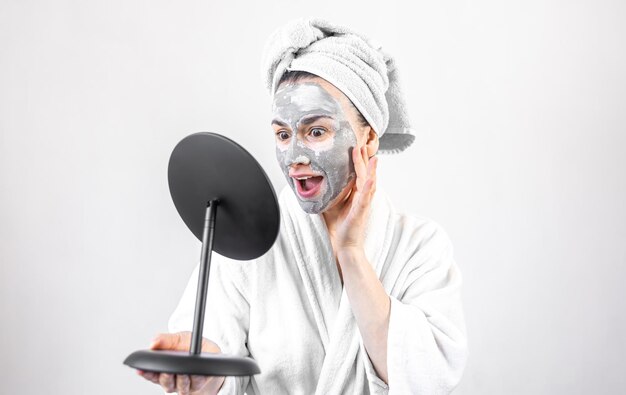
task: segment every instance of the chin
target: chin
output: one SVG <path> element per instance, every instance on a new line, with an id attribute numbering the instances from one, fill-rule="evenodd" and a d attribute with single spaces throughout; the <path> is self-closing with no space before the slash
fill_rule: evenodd
<path id="1" fill-rule="evenodd" d="M 309 214 L 320 214 L 326 210 L 328 208 L 325 206 L 321 206 L 321 202 L 299 201 L 300 205 L 303 211 L 304 211 Z"/>

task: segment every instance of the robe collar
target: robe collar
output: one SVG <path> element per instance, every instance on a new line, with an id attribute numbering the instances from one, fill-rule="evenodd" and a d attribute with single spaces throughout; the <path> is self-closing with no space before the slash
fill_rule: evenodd
<path id="1" fill-rule="evenodd" d="M 347 377 L 335 374 L 337 369 L 343 372 L 354 369 L 355 361 L 359 352 L 360 334 L 345 290 L 342 286 L 328 231 L 322 214 L 309 214 L 302 210 L 292 189 L 288 185 L 280 192 L 281 214 L 284 235 L 292 248 L 295 261 L 301 276 L 304 288 L 311 306 L 326 355 L 318 384 L 318 394 L 333 388 L 341 391 L 345 390 Z M 391 242 L 393 235 L 393 218 L 394 210 L 388 196 L 378 187 L 374 194 L 365 231 L 365 255 L 380 280 L 382 267 L 389 255 Z"/>

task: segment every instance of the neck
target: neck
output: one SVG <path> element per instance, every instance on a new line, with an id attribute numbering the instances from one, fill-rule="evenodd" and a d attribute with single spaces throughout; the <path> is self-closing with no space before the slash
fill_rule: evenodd
<path id="1" fill-rule="evenodd" d="M 343 276 L 342 272 L 341 267 L 337 259 L 337 253 L 335 245 L 335 232 L 336 226 L 341 219 L 342 215 L 341 213 L 346 209 L 346 205 L 350 204 L 350 198 L 352 193 L 352 189 L 345 197 L 341 199 L 335 204 L 331 205 L 331 207 L 322 213 L 325 222 L 328 230 L 330 242 L 333 249 L 333 255 L 335 258 L 340 280 L 342 285 L 344 284 L 343 280 Z"/>

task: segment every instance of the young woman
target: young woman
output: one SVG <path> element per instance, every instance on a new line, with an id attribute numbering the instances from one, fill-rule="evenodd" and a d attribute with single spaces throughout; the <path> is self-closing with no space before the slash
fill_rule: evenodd
<path id="1" fill-rule="evenodd" d="M 322 19 L 294 20 L 272 34 L 264 51 L 264 70 L 273 100 L 272 126 L 278 162 L 289 183 L 280 193 L 281 229 L 276 243 L 265 255 L 253 261 L 239 262 L 214 254 L 205 323 L 203 351 L 250 356 L 258 362 L 262 373 L 251 377 L 204 377 L 138 372 L 147 379 L 161 385 L 165 391 L 186 394 L 356 394 L 446 394 L 452 392 L 462 375 L 468 355 L 461 297 L 461 275 L 453 257 L 453 247 L 445 231 L 431 219 L 396 213 L 388 197 L 376 187 L 377 152 L 402 152 L 413 140 L 393 61 L 381 48 L 361 35 Z M 197 267 L 169 323 L 170 333 L 158 335 L 150 346 L 154 349 L 188 350 L 198 272 Z"/>

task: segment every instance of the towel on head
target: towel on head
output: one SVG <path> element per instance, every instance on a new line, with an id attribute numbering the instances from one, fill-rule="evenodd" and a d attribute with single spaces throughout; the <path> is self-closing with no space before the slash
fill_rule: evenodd
<path id="1" fill-rule="evenodd" d="M 297 70 L 313 73 L 331 83 L 345 94 L 360 112 L 379 136 L 379 152 L 384 153 L 393 153 L 402 151 L 414 142 L 414 136 L 398 77 L 398 72 L 393 58 L 371 39 L 346 27 L 335 24 L 320 18 L 298 18 L 275 30 L 269 37 L 264 46 L 261 63 L 262 76 L 271 95 L 275 94 L 279 80 L 286 71 Z"/>

